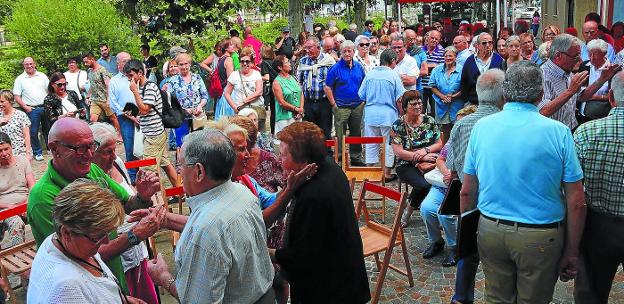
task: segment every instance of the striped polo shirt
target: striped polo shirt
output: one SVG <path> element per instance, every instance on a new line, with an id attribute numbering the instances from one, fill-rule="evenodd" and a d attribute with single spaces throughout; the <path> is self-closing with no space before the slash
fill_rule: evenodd
<path id="1" fill-rule="evenodd" d="M 439 43 L 431 53 L 430 54 L 425 44 L 422 48 L 422 50 L 426 53 L 427 59 L 427 63 L 443 64 L 444 62 L 444 49 Z M 429 85 L 430 77 L 432 70 L 430 70 L 427 76 L 423 76 L 422 79 L 422 83 L 425 88 L 431 88 Z"/>
<path id="2" fill-rule="evenodd" d="M 140 87 L 138 92 L 141 92 L 143 103 L 151 106 L 149 113 L 140 116 L 140 124 L 141 130 L 145 136 L 158 136 L 164 132 L 164 128 L 161 117 L 157 114 L 162 113 L 162 97 L 157 85 L 152 82 L 147 82 L 144 87 Z M 158 111 L 158 113 L 154 110 L 154 106 Z"/>

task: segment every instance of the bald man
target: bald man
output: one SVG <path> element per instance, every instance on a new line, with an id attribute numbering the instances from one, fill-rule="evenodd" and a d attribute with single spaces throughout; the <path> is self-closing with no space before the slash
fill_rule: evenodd
<path id="1" fill-rule="evenodd" d="M 133 154 L 134 146 L 135 125 L 139 124 L 138 119 L 130 114 L 124 112 L 124 109 L 128 103 L 136 105 L 134 94 L 130 91 L 130 82 L 123 72 L 125 65 L 132 57 L 126 52 L 121 52 L 117 54 L 117 68 L 119 72 L 111 78 L 108 91 L 110 108 L 114 113 L 119 124 L 121 137 L 123 141 L 126 161 L 136 160 Z M 136 177 L 136 170 L 129 170 L 131 180 L 134 181 Z"/>
<path id="2" fill-rule="evenodd" d="M 100 168 L 92 162 L 93 155 L 98 146 L 87 123 L 76 118 L 62 118 L 55 122 L 50 131 L 48 139 L 48 145 L 52 158 L 46 171 L 41 178 L 34 186 L 29 194 L 27 214 L 28 222 L 31 226 L 33 235 L 38 246 L 48 237 L 55 232 L 55 225 L 52 216 L 55 198 L 64 187 L 78 178 L 86 178 L 99 181 L 119 198 L 127 213 L 137 209 L 146 208 L 152 205 L 151 200 L 152 195 L 160 189 L 158 178 L 153 172 L 139 172 L 136 184 L 137 195 L 131 196 L 125 190 Z M 160 220 L 153 211 L 149 217 L 143 220 L 128 232 L 120 235 L 113 231 L 109 236 L 110 241 L 100 246 L 98 251 L 127 293 L 127 288 L 123 269 L 119 255 L 129 248 L 138 244 L 159 230 Z M 85 237 L 85 242 L 93 243 L 89 238 Z"/>
<path id="3" fill-rule="evenodd" d="M 335 51 L 335 47 L 336 43 L 333 38 L 334 37 L 327 37 L 322 40 L 322 47 L 323 53 L 331 56 L 334 60 L 335 61 L 339 61 L 340 59 L 339 54 Z"/>
<path id="4" fill-rule="evenodd" d="M 582 31 L 583 39 L 585 40 L 585 44 L 582 44 L 581 49 L 581 57 L 582 61 L 589 61 L 589 54 L 588 50 L 587 45 L 590 41 L 596 39 L 600 39 L 598 25 L 595 21 L 591 21 L 587 21 L 583 24 Z M 607 55 L 606 55 L 610 62 L 615 62 L 616 56 L 615 50 L 611 44 L 608 44 Z"/>
<path id="5" fill-rule="evenodd" d="M 458 53 L 457 54 L 456 61 L 457 65 L 462 65 L 462 67 L 466 60 L 472 53 L 469 49 L 469 43 L 465 35 L 457 35 L 453 40 L 453 46 L 457 49 Z"/>
<path id="6" fill-rule="evenodd" d="M 413 57 L 416 61 L 416 63 L 420 70 L 419 75 L 417 79 L 416 86 L 416 91 L 417 89 L 422 96 L 423 92 L 422 77 L 426 76 L 428 75 L 427 56 L 425 52 L 421 46 L 417 45 L 417 36 L 416 32 L 411 29 L 406 29 L 404 32 L 406 51 L 407 54 Z"/>

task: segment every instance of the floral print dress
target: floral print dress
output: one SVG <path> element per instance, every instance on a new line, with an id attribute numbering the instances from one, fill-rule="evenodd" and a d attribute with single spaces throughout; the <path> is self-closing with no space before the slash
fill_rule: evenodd
<path id="1" fill-rule="evenodd" d="M 391 128 L 391 144 L 397 144 L 402 146 L 404 150 L 411 151 L 432 145 L 440 138 L 440 132 L 434 118 L 427 115 L 422 115 L 422 123 L 416 127 L 409 126 L 405 121 L 405 116 L 401 117 L 394 122 Z M 411 161 L 399 159 L 398 166 L 409 164 Z"/>

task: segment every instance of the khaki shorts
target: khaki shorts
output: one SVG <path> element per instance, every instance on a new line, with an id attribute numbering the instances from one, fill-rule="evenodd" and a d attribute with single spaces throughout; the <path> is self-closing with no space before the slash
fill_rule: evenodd
<path id="1" fill-rule="evenodd" d="M 103 112 L 107 118 L 115 114 L 110 107 L 109 103 L 106 101 L 94 101 L 91 103 L 90 110 L 90 114 L 100 116 Z"/>
<path id="2" fill-rule="evenodd" d="M 155 136 L 144 136 L 144 159 L 152 158 L 156 158 L 157 162 L 162 168 L 171 164 L 168 158 L 167 132 L 163 132 L 162 134 Z M 156 168 L 151 167 L 147 170 L 156 170 Z"/>

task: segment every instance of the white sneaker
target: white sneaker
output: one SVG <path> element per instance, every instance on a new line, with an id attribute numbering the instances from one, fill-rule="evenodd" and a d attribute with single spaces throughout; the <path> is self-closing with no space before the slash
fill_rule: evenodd
<path id="1" fill-rule="evenodd" d="M 45 158 L 41 155 L 37 155 L 33 158 L 35 158 L 35 160 L 39 161 L 43 161 L 44 159 Z"/>

